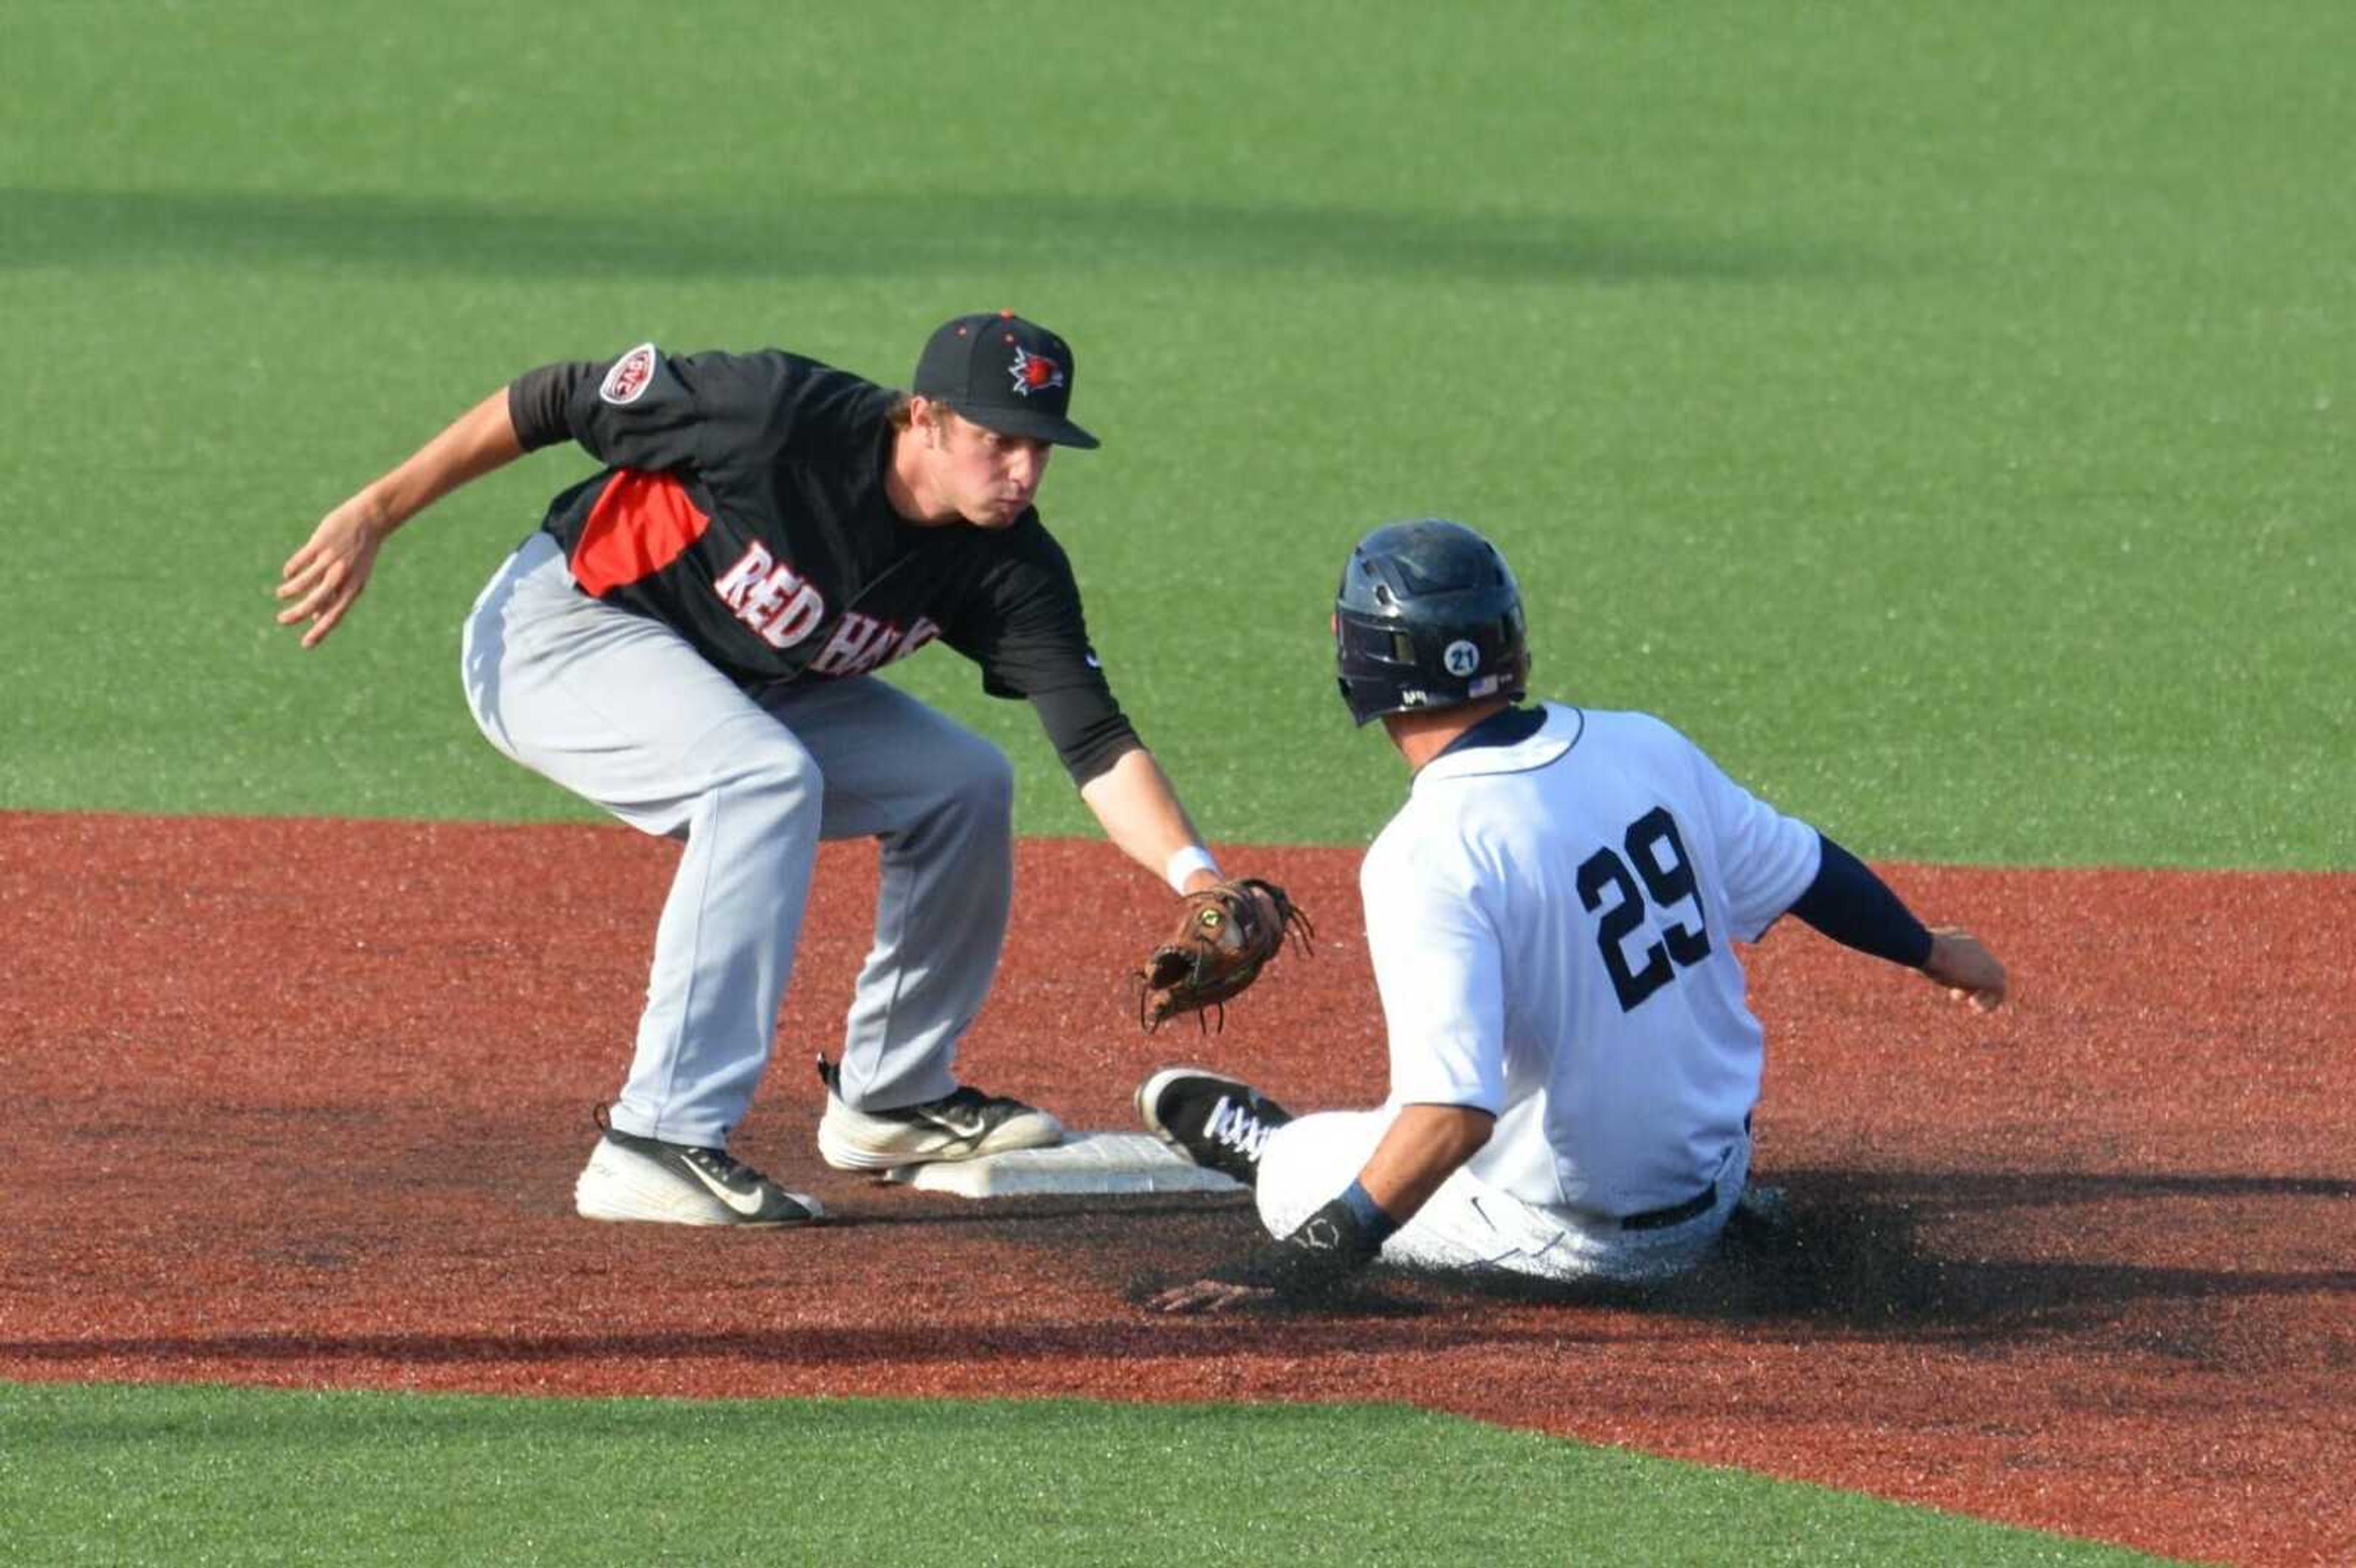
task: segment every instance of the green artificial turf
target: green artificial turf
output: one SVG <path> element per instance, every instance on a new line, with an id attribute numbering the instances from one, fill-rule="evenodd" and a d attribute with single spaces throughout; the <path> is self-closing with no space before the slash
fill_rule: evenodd
<path id="1" fill-rule="evenodd" d="M 479 740 L 458 697 L 456 627 L 477 585 L 584 458 L 545 453 L 455 497 L 398 539 L 349 626 L 309 656 L 269 623 L 276 569 L 322 512 L 523 368 L 628 347 L 787 345 L 888 380 L 945 315 L 1015 305 L 1075 340 L 1080 415 L 1108 445 L 1057 458 L 1044 508 L 1074 558 L 1115 687 L 1215 839 L 1356 844 L 1389 814 L 1402 774 L 1332 695 L 1325 608 L 1347 544 L 1379 520 L 1441 512 L 1487 530 L 1520 571 L 1545 694 L 1663 711 L 1764 793 L 1871 856 L 1985 862 L 2356 868 L 2351 454 L 2356 14 L 2340 0 L 1855 5 L 1011 4 L 948 6 L 326 5 L 24 2 L 0 9 L 0 808 L 530 818 L 587 815 Z M 2103 1551 L 1398 1412 L 1135 1412 L 1084 1406 L 591 1405 L 0 1387 L 0 1537 L 21 1561 L 1122 1561 L 1736 1562 L 2099 1561 Z M 1026 711 L 983 699 L 963 662 L 936 648 L 896 677 L 1002 741 L 1020 766 L 1024 832 L 1092 831 Z"/>
<path id="2" fill-rule="evenodd" d="M 1871 854 L 1962 861 L 2356 866 L 2349 434 L 2356 400 L 2356 202 L 2343 165 L 2356 137 L 2356 12 L 2334 0 L 2236 8 L 2179 3 L 1689 6 L 968 5 L 924 13 L 795 5 L 316 7 L 284 4 L 14 5 L 0 58 L 0 312 L 11 336 L 0 483 L 13 571 L 0 641 L 0 806 L 518 817 L 584 813 L 479 741 L 456 693 L 455 630 L 476 587 L 584 457 L 545 453 L 450 501 L 398 540 L 349 627 L 307 657 L 268 624 L 274 571 L 320 514 L 488 389 L 533 363 L 627 347 L 787 345 L 892 379 L 940 317 L 1008 304 L 1051 322 L 1077 346 L 1079 411 L 1108 445 L 1059 457 L 1044 502 L 1076 560 L 1115 687 L 1215 838 L 1355 844 L 1387 816 L 1402 779 L 1376 736 L 1353 733 L 1332 690 L 1324 615 L 1347 544 L 1381 519 L 1444 512 L 1488 530 L 1521 571 L 1544 692 L 1668 714 L 1763 792 Z M 1093 832 L 1026 709 L 984 699 L 962 659 L 933 649 L 901 677 L 1003 741 L 1021 765 L 1025 832 Z"/>
<path id="3" fill-rule="evenodd" d="M 0 1505 L 14 1561 L 155 1563 L 723 1563 L 904 1564 L 1202 1563 L 1766 1564 L 2130 1563 L 2150 1557 L 1738 1473 L 1642 1457 L 1388 1406 L 1152 1407 L 1078 1403 L 509 1401 L 469 1397 L 0 1384 Z"/>

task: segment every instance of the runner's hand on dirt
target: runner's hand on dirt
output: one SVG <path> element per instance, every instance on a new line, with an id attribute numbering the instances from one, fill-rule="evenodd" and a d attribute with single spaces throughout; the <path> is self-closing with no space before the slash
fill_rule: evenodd
<path id="1" fill-rule="evenodd" d="M 1164 1291 L 1151 1299 L 1149 1305 L 1152 1310 L 1172 1315 L 1225 1311 L 1232 1307 L 1273 1299 L 1275 1293 L 1268 1288 L 1231 1284 L 1215 1280 L 1205 1279 Z"/>
<path id="2" fill-rule="evenodd" d="M 1933 950 L 1921 970 L 1933 983 L 1944 987 L 1952 999 L 1967 1002 L 1976 1012 L 1991 1013 L 2005 1004 L 2009 982 L 2005 968 L 1970 932 L 1958 927 L 1933 928 Z"/>

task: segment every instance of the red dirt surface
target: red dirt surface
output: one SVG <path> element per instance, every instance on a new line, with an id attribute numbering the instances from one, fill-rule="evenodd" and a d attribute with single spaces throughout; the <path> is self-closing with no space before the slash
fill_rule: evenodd
<path id="1" fill-rule="evenodd" d="M 1147 1285 L 1221 1256 L 1254 1232 L 1236 1198 L 966 1202 L 831 1174 L 816 1158 L 814 1051 L 831 1048 L 873 912 L 873 859 L 858 846 L 830 849 L 778 1052 L 738 1151 L 823 1197 L 841 1221 L 813 1232 L 737 1234 L 591 1225 L 570 1216 L 570 1182 L 592 1145 L 591 1106 L 618 1085 L 672 851 L 618 828 L 149 819 L 0 814 L 0 1042 L 14 1098 L 0 1213 L 0 1379 L 209 1381 L 569 1394 L 1087 1396 L 1180 1400 L 1391 1400 L 2184 1555 L 2254 1563 L 2356 1562 L 2356 1359 L 2351 965 L 2341 927 L 2356 877 L 1890 869 L 1925 915 L 1971 923 L 2015 967 L 2018 1006 L 1990 1020 L 1954 1008 L 1919 981 L 1792 929 L 1751 953 L 1754 1004 L 1771 1033 L 1759 1165 L 1794 1198 L 1794 1234 L 1737 1247 L 1691 1285 L 1649 1299 L 1539 1301 L 1380 1275 L 1334 1311 L 1235 1319 L 1160 1320 L 1132 1305 Z M 1379 1099 L 1385 1068 L 1349 852 L 1229 851 L 1230 866 L 1283 881 L 1319 920 L 1317 956 L 1282 958 L 1215 1036 L 1137 1030 L 1123 978 L 1166 917 L 1168 895 L 1100 844 L 1025 844 L 1016 893 L 1023 931 L 962 1059 L 975 1082 L 1045 1102 L 1079 1127 L 1130 1126 L 1130 1089 L 1155 1065 L 1189 1058 L 1244 1072 L 1295 1108 Z"/>

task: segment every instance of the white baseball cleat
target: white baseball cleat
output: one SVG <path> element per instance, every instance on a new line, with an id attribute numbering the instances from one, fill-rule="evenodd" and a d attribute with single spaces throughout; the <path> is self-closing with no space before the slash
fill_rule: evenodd
<path id="1" fill-rule="evenodd" d="M 575 1183 L 575 1209 L 582 1217 L 596 1221 L 774 1228 L 807 1224 L 823 1217 L 823 1208 L 815 1198 L 789 1191 L 720 1148 L 676 1144 L 630 1135 L 608 1128 Z"/>
<path id="2" fill-rule="evenodd" d="M 834 1065 L 821 1057 L 819 1069 L 828 1089 L 828 1104 L 818 1130 L 819 1148 L 828 1164 L 840 1170 L 882 1171 L 921 1163 L 960 1160 L 1060 1144 L 1066 1136 L 1062 1123 L 1054 1115 L 1009 1097 L 991 1095 L 965 1085 L 948 1095 L 915 1105 L 877 1112 L 854 1111 L 842 1101 L 838 1091 L 839 1074 Z"/>

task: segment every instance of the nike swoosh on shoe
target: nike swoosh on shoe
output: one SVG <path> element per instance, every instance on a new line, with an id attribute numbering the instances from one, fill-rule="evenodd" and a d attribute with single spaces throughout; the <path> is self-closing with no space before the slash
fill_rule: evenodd
<path id="1" fill-rule="evenodd" d="M 926 1120 L 959 1139 L 973 1140 L 982 1137 L 989 1130 L 988 1119 L 977 1115 L 969 1119 L 960 1119 L 951 1115 L 935 1113 L 924 1113 Z"/>
<path id="2" fill-rule="evenodd" d="M 682 1167 L 734 1212 L 750 1219 L 759 1213 L 766 1200 L 762 1192 L 739 1193 L 731 1189 L 691 1161 L 681 1161 Z"/>

